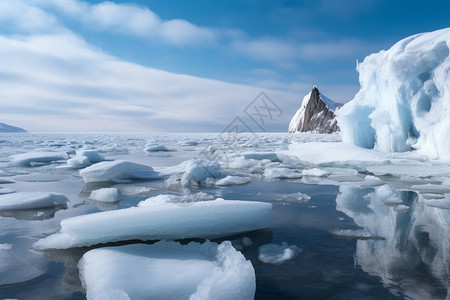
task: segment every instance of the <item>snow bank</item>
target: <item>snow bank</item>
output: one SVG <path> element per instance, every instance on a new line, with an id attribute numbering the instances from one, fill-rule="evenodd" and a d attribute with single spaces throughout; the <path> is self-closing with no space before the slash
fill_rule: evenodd
<path id="1" fill-rule="evenodd" d="M 258 259 L 264 263 L 277 264 L 281 264 L 287 261 L 292 259 L 303 251 L 294 245 L 289 245 L 285 242 L 283 242 L 282 245 L 274 244 L 266 244 L 259 247 L 259 252 Z"/>
<path id="2" fill-rule="evenodd" d="M 53 192 L 20 192 L 4 195 L 0 195 L 0 211 L 5 210 L 16 210 L 31 209 L 51 207 L 63 205 L 68 201 L 68 198 L 62 194 Z"/>
<path id="3" fill-rule="evenodd" d="M 120 160 L 112 161 L 101 162 L 93 165 L 84 169 L 80 170 L 80 174 L 83 178 L 84 182 L 88 183 L 89 182 L 112 181 L 116 179 L 150 179 L 155 178 L 159 175 L 153 169 L 152 167 L 136 163 Z"/>
<path id="4" fill-rule="evenodd" d="M 254 270 L 250 261 L 246 261 L 243 255 L 232 247 L 230 242 L 226 241 L 219 245 L 208 241 L 202 244 L 194 242 L 184 245 L 174 242 L 161 241 L 152 245 L 135 244 L 118 247 L 109 247 L 92 250 L 86 253 L 79 263 L 81 281 L 87 292 L 87 299 L 231 299 L 253 299 L 256 287 Z"/>
<path id="5" fill-rule="evenodd" d="M 215 183 L 216 186 L 220 186 L 237 185 L 247 184 L 247 183 L 251 182 L 251 178 L 250 177 L 232 176 L 226 176 L 226 177 L 219 180 Z"/>
<path id="6" fill-rule="evenodd" d="M 118 190 L 115 188 L 103 188 L 101 189 L 95 190 L 91 192 L 89 198 L 93 200 L 104 202 L 117 202 L 119 199 Z"/>
<path id="7" fill-rule="evenodd" d="M 216 178 L 220 176 L 220 171 L 219 173 L 220 166 L 217 162 L 213 161 L 194 159 L 187 161 L 185 168 L 185 172 L 181 178 L 181 182 L 183 186 L 189 186 L 187 185 L 197 184 L 205 180 L 209 177 Z"/>
<path id="8" fill-rule="evenodd" d="M 222 237 L 269 227 L 271 223 L 271 213 L 272 205 L 268 203 L 244 201 L 226 201 L 222 199 L 211 201 L 195 202 L 188 205 L 164 204 L 145 207 L 135 207 L 78 216 L 62 220 L 60 232 L 49 236 L 36 242 L 33 246 L 38 249 L 46 249 L 50 248 L 63 249 L 82 246 L 88 246 L 101 243 L 135 239 L 146 240 L 158 240 L 162 239 L 171 240 L 190 238 L 211 238 Z"/>
<path id="9" fill-rule="evenodd" d="M 400 152 L 418 149 L 421 154 L 434 158 L 450 160 L 450 60 L 449 52 L 450 38 L 450 28 L 412 36 L 400 41 L 389 50 L 370 55 L 357 67 L 360 77 L 361 88 L 353 100 L 337 111 L 338 120 L 343 140 L 365 148 L 374 148 L 383 152 Z"/>
<path id="10" fill-rule="evenodd" d="M 32 163 L 49 163 L 54 161 L 65 160 L 69 157 L 66 152 L 43 152 L 33 151 L 35 152 L 30 152 L 13 155 L 10 156 L 11 163 L 15 165 L 29 165 Z"/>

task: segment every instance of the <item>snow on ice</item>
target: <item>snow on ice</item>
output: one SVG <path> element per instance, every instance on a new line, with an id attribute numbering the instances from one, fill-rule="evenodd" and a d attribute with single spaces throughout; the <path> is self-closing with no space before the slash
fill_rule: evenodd
<path id="1" fill-rule="evenodd" d="M 242 299 L 253 299 L 256 287 L 254 270 L 250 261 L 246 260 L 242 254 L 234 249 L 229 241 L 219 244 L 207 241 L 202 244 L 195 242 L 184 245 L 174 242 L 162 241 L 151 245 L 138 244 L 115 247 L 107 247 L 88 251 L 79 262 L 80 278 L 86 290 L 88 299 L 214 299 L 229 300 Z"/>
<path id="2" fill-rule="evenodd" d="M 82 215 L 62 220 L 60 231 L 36 242 L 33 246 L 37 249 L 47 249 L 51 248 L 64 249 L 73 247 L 88 246 L 102 243 L 136 239 L 145 240 L 158 240 L 162 239 L 171 240 L 190 238 L 216 238 L 271 227 L 271 214 L 272 204 L 252 201 L 232 201 L 220 199 L 212 201 L 193 202 L 187 205 L 171 204 L 152 205 L 145 207 L 133 207 L 125 209 Z"/>

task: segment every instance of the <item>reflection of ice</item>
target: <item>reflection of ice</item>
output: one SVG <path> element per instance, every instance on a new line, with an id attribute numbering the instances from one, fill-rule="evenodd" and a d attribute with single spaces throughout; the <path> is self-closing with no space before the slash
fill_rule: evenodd
<path id="1" fill-rule="evenodd" d="M 422 195 L 407 191 L 398 191 L 387 185 L 373 189 L 361 189 L 350 187 L 340 187 L 340 193 L 336 200 L 338 209 L 354 219 L 356 224 L 372 234 L 383 237 L 384 240 L 357 240 L 356 258 L 357 262 L 365 272 L 382 278 L 383 283 L 387 285 L 394 294 L 402 293 L 414 299 L 445 299 L 450 290 L 450 239 L 448 235 L 450 228 L 450 210 L 427 206 Z M 392 200 L 396 198 L 402 202 L 402 206 L 410 207 L 407 211 L 398 209 Z"/>

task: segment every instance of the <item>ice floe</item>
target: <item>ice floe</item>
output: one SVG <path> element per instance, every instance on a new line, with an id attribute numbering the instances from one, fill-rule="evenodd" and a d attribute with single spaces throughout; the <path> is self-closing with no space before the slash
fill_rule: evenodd
<path id="1" fill-rule="evenodd" d="M 10 155 L 11 163 L 15 165 L 30 165 L 33 163 L 50 163 L 55 161 L 59 161 L 68 159 L 68 156 L 66 152 L 44 152 L 35 151 L 13 155 Z"/>
<path id="2" fill-rule="evenodd" d="M 259 251 L 258 258 L 261 261 L 265 263 L 278 265 L 292 259 L 300 253 L 302 252 L 302 249 L 294 245 L 290 245 L 283 241 L 281 245 L 270 243 L 272 244 L 266 244 L 259 247 Z"/>
<path id="3" fill-rule="evenodd" d="M 181 184 L 184 186 L 188 186 L 194 184 L 198 184 L 205 180 L 209 177 L 212 178 L 216 178 L 220 176 L 220 166 L 218 162 L 206 160 L 197 159 L 193 159 L 186 162 L 185 171 L 181 179 Z"/>
<path id="4" fill-rule="evenodd" d="M 94 190 L 91 192 L 89 198 L 92 200 L 103 202 L 115 202 L 119 201 L 118 189 L 114 188 L 101 188 L 103 189 Z"/>
<path id="5" fill-rule="evenodd" d="M 145 207 L 136 207 L 77 216 L 62 220 L 60 231 L 36 242 L 33 246 L 37 249 L 44 249 L 53 248 L 62 249 L 74 247 L 87 246 L 102 243 L 136 239 L 145 240 L 158 240 L 162 239 L 171 240 L 190 238 L 213 238 L 222 237 L 269 227 L 271 223 L 271 214 L 272 204 L 268 203 L 249 201 L 232 201 L 220 199 L 210 201 L 193 202 L 188 205 L 168 204 L 153 205 Z"/>
<path id="6" fill-rule="evenodd" d="M 315 168 L 311 169 L 306 169 L 302 171 L 302 175 L 305 176 L 323 177 L 329 175 L 329 172 L 321 169 Z"/>
<path id="7" fill-rule="evenodd" d="M 250 177 L 234 176 L 230 176 L 230 175 L 218 180 L 215 184 L 216 186 L 220 186 L 239 185 L 246 184 L 251 182 L 251 178 Z"/>
<path id="8" fill-rule="evenodd" d="M 91 182 L 112 181 L 116 179 L 122 180 L 125 179 L 149 179 L 158 178 L 158 173 L 154 171 L 152 167 L 132 162 L 121 160 L 116 160 L 114 161 L 110 161 L 100 162 L 81 170 L 80 169 L 80 174 L 83 178 L 84 182 L 88 183 Z"/>
<path id="9" fill-rule="evenodd" d="M 243 255 L 232 247 L 230 242 L 226 241 L 219 245 L 208 241 L 202 244 L 195 242 L 184 245 L 174 242 L 161 241 L 151 245 L 138 244 L 115 247 L 107 247 L 88 251 L 79 262 L 80 278 L 86 290 L 88 299 L 213 299 L 253 299 L 256 287 L 254 270 L 250 261 L 246 260 Z"/>
<path id="10" fill-rule="evenodd" d="M 53 192 L 18 192 L 4 195 L 0 195 L 0 211 L 5 210 L 18 210 L 31 209 L 51 207 L 58 206 L 64 206 L 68 200 L 68 198 L 62 194 Z"/>

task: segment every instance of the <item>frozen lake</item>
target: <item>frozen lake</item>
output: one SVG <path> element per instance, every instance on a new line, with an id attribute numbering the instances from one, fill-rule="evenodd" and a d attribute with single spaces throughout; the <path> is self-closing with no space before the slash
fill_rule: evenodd
<path id="1" fill-rule="evenodd" d="M 217 199 L 273 203 L 271 227 L 212 239 L 218 243 L 229 240 L 252 263 L 256 277 L 256 299 L 449 299 L 450 292 L 450 164 L 434 161 L 409 153 L 390 155 L 354 148 L 340 142 L 339 135 L 296 135 L 280 133 L 236 134 L 127 134 L 1 134 L 0 142 L 0 298 L 33 299 L 86 299 L 77 265 L 83 254 L 94 248 L 142 243 L 136 239 L 122 240 L 104 245 L 38 251 L 31 246 L 38 241 L 59 231 L 61 221 L 72 217 L 106 211 L 123 210 L 135 207 L 142 201 L 160 195 L 174 195 L 170 200 L 180 207 L 187 207 L 195 202 Z M 91 164 L 80 156 L 80 150 L 94 150 L 108 161 L 123 160 L 152 167 L 155 172 L 141 171 L 139 176 L 122 173 L 112 180 L 85 182 L 89 176 L 79 171 Z M 68 200 L 66 204 L 28 209 L 1 209 L 2 198 L 16 193 L 37 192 L 62 193 Z M 284 243 L 296 247 L 300 251 L 276 264 L 264 262 L 258 257 L 260 246 Z M 188 160 L 211 161 L 204 179 L 193 171 L 189 173 Z M 91 191 L 115 187 L 117 201 L 105 201 L 110 196 L 105 192 L 94 197 Z M 68 156 L 46 160 L 42 153 L 52 153 Z M 192 240 L 202 243 L 204 239 L 182 239 L 182 245 Z M 12 156 L 28 152 L 28 158 Z M 228 176 L 223 185 L 215 183 Z M 220 168 L 217 174 L 213 169 L 216 164 Z"/>

